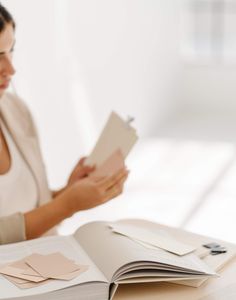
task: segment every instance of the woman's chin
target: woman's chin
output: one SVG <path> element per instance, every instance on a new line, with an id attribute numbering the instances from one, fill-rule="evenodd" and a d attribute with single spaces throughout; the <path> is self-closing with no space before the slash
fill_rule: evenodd
<path id="1" fill-rule="evenodd" d="M 3 96 L 6 90 L 7 89 L 1 89 L 0 87 L 0 98 Z"/>

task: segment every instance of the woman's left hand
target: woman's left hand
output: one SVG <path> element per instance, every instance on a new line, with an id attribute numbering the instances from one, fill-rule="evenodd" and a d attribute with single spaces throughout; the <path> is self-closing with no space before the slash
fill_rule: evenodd
<path id="1" fill-rule="evenodd" d="M 95 166 L 89 166 L 84 164 L 87 157 L 82 157 L 77 164 L 73 170 L 68 180 L 68 181 L 67 185 L 69 186 L 73 184 L 77 181 L 86 177 L 95 170 Z"/>

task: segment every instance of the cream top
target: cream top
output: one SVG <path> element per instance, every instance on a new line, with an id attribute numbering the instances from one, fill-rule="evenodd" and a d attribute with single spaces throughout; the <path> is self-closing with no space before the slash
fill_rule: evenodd
<path id="1" fill-rule="evenodd" d="M 19 212 L 24 213 L 35 208 L 37 204 L 37 187 L 33 176 L 31 172 L 29 167 L 22 156 L 7 129 L 2 121 L 0 119 L 0 124 L 7 142 L 11 158 L 11 165 L 9 170 L 7 173 L 0 175 L 0 217 L 7 216 Z"/>

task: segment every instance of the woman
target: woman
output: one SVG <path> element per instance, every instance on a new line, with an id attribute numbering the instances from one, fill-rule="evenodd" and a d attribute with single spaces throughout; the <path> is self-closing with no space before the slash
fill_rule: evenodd
<path id="1" fill-rule="evenodd" d="M 123 169 L 111 176 L 96 178 L 86 176 L 94 170 L 94 168 L 83 166 L 83 159 L 81 159 L 70 175 L 67 185 L 62 189 L 56 192 L 51 192 L 48 187 L 45 171 L 41 155 L 36 131 L 30 114 L 26 106 L 18 97 L 5 92 L 15 71 L 12 62 L 12 55 L 14 50 L 15 38 L 15 23 L 10 13 L 0 4 L 0 244 L 4 244 L 8 243 L 21 241 L 38 237 L 47 232 L 64 219 L 69 217 L 76 212 L 94 207 L 119 195 L 122 191 L 123 186 L 128 174 L 127 170 Z"/>

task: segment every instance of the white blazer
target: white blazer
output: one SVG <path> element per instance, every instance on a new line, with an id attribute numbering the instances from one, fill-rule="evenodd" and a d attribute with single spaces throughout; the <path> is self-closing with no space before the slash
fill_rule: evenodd
<path id="1" fill-rule="evenodd" d="M 5 124 L 13 138 L 20 152 L 31 170 L 35 180 L 38 191 L 38 196 L 37 207 L 51 200 L 52 197 L 48 185 L 47 179 L 40 148 L 37 132 L 31 115 L 25 104 L 17 96 L 7 93 L 0 98 L 0 112 L 1 118 Z M 0 218 L 0 244 L 4 244 L 26 240 L 25 229 L 25 222 L 23 214 L 19 212 L 13 215 Z"/>

